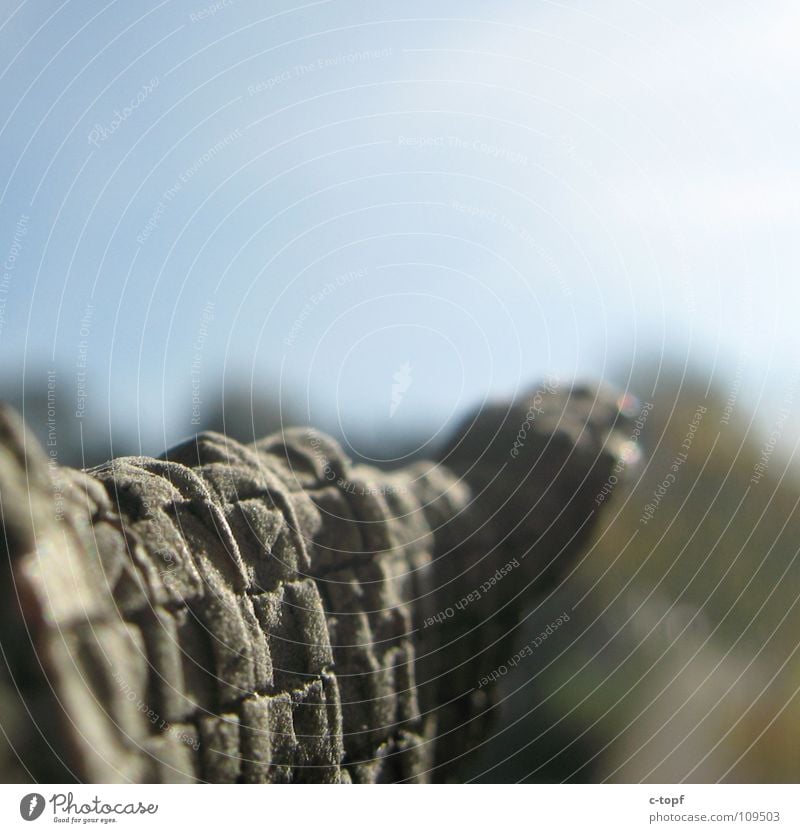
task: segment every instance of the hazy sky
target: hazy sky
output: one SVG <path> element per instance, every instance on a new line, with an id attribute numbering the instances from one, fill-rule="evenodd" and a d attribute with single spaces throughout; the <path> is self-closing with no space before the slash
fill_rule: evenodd
<path id="1" fill-rule="evenodd" d="M 189 431 L 193 392 L 199 409 L 225 371 L 278 399 L 284 394 L 307 400 L 308 419 L 346 434 L 399 435 L 412 425 L 434 430 L 485 396 L 506 395 L 542 376 L 603 378 L 663 357 L 713 378 L 726 389 L 742 378 L 741 407 L 758 408 L 767 426 L 788 396 L 800 348 L 798 260 L 800 8 L 793 2 L 337 2 L 304 3 L 201 2 L 25 2 L 0 12 L 0 255 L 0 349 L 6 377 L 27 364 L 59 368 L 58 396 L 123 430 L 137 429 L 148 452 Z"/>

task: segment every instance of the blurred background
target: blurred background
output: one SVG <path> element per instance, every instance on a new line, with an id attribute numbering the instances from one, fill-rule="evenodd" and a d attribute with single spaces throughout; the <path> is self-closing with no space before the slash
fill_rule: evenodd
<path id="1" fill-rule="evenodd" d="M 643 457 L 605 512 L 603 528 L 578 569 L 526 621 L 533 634 L 569 609 L 571 622 L 504 681 L 504 722 L 469 761 L 477 781 L 798 781 L 798 746 L 800 477 L 793 459 L 798 441 L 798 256 L 800 9 L 792 2 L 521 3 L 320 0 L 299 5 L 230 0 L 125 4 L 114 2 L 9 4 L 0 15 L 0 398 L 13 403 L 60 464 L 84 467 L 121 453 L 153 453 L 205 427 L 249 440 L 285 425 L 311 423 L 338 436 L 352 456 L 389 466 L 426 453 L 480 402 L 516 395 L 543 378 L 607 381 L 636 394 L 646 408 L 632 445 Z"/>

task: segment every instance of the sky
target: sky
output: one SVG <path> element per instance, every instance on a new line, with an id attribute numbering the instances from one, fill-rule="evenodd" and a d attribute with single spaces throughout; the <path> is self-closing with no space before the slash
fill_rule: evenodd
<path id="1" fill-rule="evenodd" d="M 57 372 L 57 397 L 83 426 L 133 434 L 148 454 L 188 434 L 223 378 L 302 412 L 302 419 L 342 435 L 355 451 L 414 432 L 437 436 L 479 401 L 514 395 L 545 377 L 626 381 L 625 367 L 645 372 L 644 399 L 659 385 L 658 365 L 685 369 L 735 396 L 765 433 L 794 398 L 800 349 L 798 259 L 800 8 L 792 2 L 414 2 L 240 2 L 73 2 L 6 3 L 0 15 L 0 378 Z"/>

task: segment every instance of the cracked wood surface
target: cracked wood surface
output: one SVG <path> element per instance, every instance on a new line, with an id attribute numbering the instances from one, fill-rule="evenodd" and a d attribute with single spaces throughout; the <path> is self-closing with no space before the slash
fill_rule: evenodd
<path id="1" fill-rule="evenodd" d="M 512 654 L 521 616 L 572 569 L 596 517 L 596 497 L 608 481 L 630 430 L 616 394 L 607 390 L 540 391 L 516 402 L 487 406 L 463 423 L 437 460 L 417 462 L 390 473 L 350 462 L 335 441 L 309 429 L 293 429 L 246 446 L 217 434 L 203 433 L 157 458 L 124 457 L 84 472 L 52 466 L 13 411 L 0 410 L 0 503 L 3 531 L 0 696 L 4 742 L 0 751 L 2 780 L 113 782 L 376 782 L 456 780 L 463 757 L 486 736 L 496 709 L 491 689 L 477 683 Z"/>

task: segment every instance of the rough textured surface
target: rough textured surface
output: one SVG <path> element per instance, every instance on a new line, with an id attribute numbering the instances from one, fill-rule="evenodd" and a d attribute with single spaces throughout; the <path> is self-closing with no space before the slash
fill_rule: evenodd
<path id="1" fill-rule="evenodd" d="M 478 680 L 512 652 L 518 619 L 555 578 L 565 575 L 592 525 L 596 495 L 616 463 L 624 433 L 615 394 L 588 390 L 534 395 L 516 404 L 486 408 L 462 426 L 438 462 L 419 462 L 390 474 L 350 463 L 331 438 L 299 428 L 246 447 L 215 433 L 201 434 L 157 459 L 129 456 L 85 472 L 52 467 L 11 411 L 0 412 L 0 505 L 3 526 L 0 631 L 4 780 L 280 782 L 375 782 L 456 779 L 460 761 L 492 714 L 491 689 L 477 687 Z"/>

